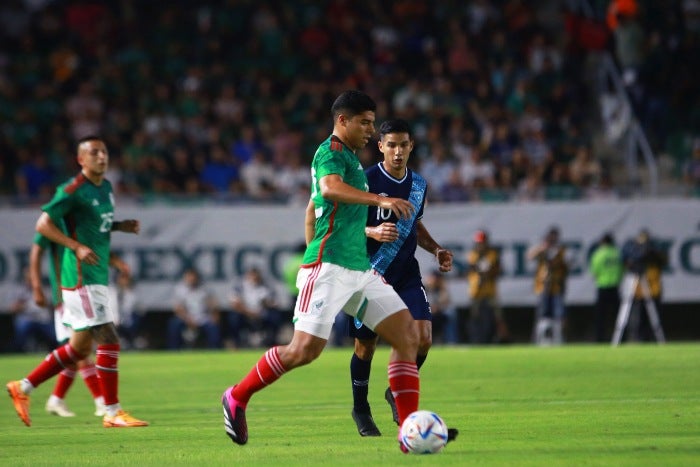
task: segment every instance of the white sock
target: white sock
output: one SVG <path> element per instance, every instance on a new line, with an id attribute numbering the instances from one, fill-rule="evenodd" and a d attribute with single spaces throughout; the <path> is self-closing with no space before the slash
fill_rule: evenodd
<path id="1" fill-rule="evenodd" d="M 106 405 L 105 408 L 107 415 L 112 416 L 116 416 L 121 407 L 119 403 L 115 403 L 117 404 Z"/>
<path id="2" fill-rule="evenodd" d="M 94 399 L 95 405 L 97 407 L 105 406 L 104 405 L 104 397 L 102 396 L 98 396 L 98 397 Z"/>
<path id="3" fill-rule="evenodd" d="M 62 399 L 57 396 L 53 394 L 51 394 L 49 398 L 48 403 L 58 403 L 62 401 Z"/>
<path id="4" fill-rule="evenodd" d="M 20 385 L 22 392 L 28 395 L 36 388 L 29 382 L 29 380 L 25 378 L 20 381 Z"/>

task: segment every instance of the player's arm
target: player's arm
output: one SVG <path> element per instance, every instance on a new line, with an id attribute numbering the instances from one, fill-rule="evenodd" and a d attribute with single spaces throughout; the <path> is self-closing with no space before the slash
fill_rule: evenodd
<path id="1" fill-rule="evenodd" d="M 29 259 L 29 270 L 31 289 L 32 287 L 33 298 L 37 305 L 42 306 L 46 306 L 47 304 L 46 298 L 43 290 L 41 278 L 41 262 L 44 250 L 42 247 L 35 243 L 31 247 Z"/>
<path id="2" fill-rule="evenodd" d="M 113 267 L 123 274 L 129 276 L 131 272 L 128 264 L 120 257 L 114 252 L 110 252 L 109 265 Z"/>
<path id="3" fill-rule="evenodd" d="M 313 200 L 309 200 L 305 213 L 305 240 L 307 246 L 311 242 L 315 234 L 315 223 L 316 219 L 315 214 L 315 205 Z"/>
<path id="4" fill-rule="evenodd" d="M 117 221 L 113 221 L 111 229 L 113 231 L 118 231 L 122 232 L 138 234 L 140 229 L 140 224 L 138 220 L 132 219 L 126 219 L 128 220 Z"/>
<path id="5" fill-rule="evenodd" d="M 452 269 L 453 255 L 451 251 L 443 248 L 434 240 L 427 229 L 424 225 L 421 220 L 418 220 L 416 224 L 418 245 L 422 248 L 435 256 L 438 262 L 440 271 L 443 272 L 448 272 Z"/>
<path id="6" fill-rule="evenodd" d="M 99 262 L 99 258 L 93 250 L 87 246 L 65 235 L 56 225 L 47 213 L 43 211 L 38 220 L 36 226 L 36 230 L 50 240 L 61 245 L 74 252 L 78 260 L 90 265 L 94 265 Z"/>
<path id="7" fill-rule="evenodd" d="M 410 218 L 414 211 L 414 207 L 409 201 L 399 198 L 384 197 L 376 194 L 359 190 L 345 183 L 340 175 L 336 174 L 330 174 L 322 177 L 319 181 L 320 192 L 324 199 L 331 201 L 349 204 L 361 204 L 380 207 L 384 209 L 390 209 L 400 218 Z"/>

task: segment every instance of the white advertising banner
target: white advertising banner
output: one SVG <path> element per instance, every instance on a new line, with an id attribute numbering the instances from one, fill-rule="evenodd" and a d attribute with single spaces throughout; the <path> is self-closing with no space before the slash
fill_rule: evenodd
<path id="1" fill-rule="evenodd" d="M 500 204 L 463 204 L 427 206 L 423 222 L 436 240 L 455 253 L 455 270 L 449 276 L 453 301 L 460 306 L 467 305 L 466 283 L 462 275 L 466 251 L 471 247 L 473 232 L 485 228 L 490 234 L 492 243 L 501 248 L 504 270 L 499 286 L 501 301 L 505 306 L 528 306 L 535 303 L 532 288 L 533 265 L 526 258 L 526 250 L 540 240 L 552 225 L 560 228 L 562 241 L 566 244 L 572 271 L 568 282 L 566 302 L 573 305 L 591 304 L 595 297 L 595 288 L 587 269 L 587 258 L 596 242 L 606 230 L 613 232 L 619 245 L 646 227 L 667 252 L 669 263 L 663 276 L 664 300 L 668 302 L 700 302 L 700 201 L 680 199 L 674 200 L 592 203 Z M 303 207 L 264 206 L 132 207 L 117 207 L 115 219 L 138 218 L 141 222 L 141 235 L 114 233 L 112 237 L 113 249 L 121 255 L 132 268 L 140 304 L 144 309 L 165 310 L 172 308 L 173 289 L 186 267 L 193 264 L 201 273 L 205 284 L 213 289 L 225 307 L 232 287 L 248 267 L 258 266 L 269 280 L 275 281 L 282 303 L 289 305 L 281 277 L 284 262 L 303 239 Z M 0 310 L 7 310 L 12 290 L 20 281 L 34 233 L 34 226 L 39 213 L 38 209 L 4 209 L 0 213 Z M 436 266 L 434 257 L 420 250 L 418 255 L 424 275 Z"/>

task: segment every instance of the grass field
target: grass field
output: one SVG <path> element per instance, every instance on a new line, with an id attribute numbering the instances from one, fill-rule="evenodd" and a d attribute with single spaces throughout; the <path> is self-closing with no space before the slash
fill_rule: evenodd
<path id="1" fill-rule="evenodd" d="M 152 423 L 150 427 L 131 429 L 105 429 L 93 414 L 93 404 L 82 381 L 77 381 L 66 400 L 78 416 L 69 420 L 46 414 L 43 407 L 53 385 L 53 379 L 32 393 L 32 427 L 26 428 L 17 417 L 8 396 L 0 406 L 0 466 L 29 465 L 136 465 L 229 465 L 524 465 L 541 466 L 618 465 L 641 466 L 700 465 L 700 344 L 669 344 L 657 345 L 535 347 L 434 347 L 422 371 L 421 407 L 438 412 L 449 425 L 460 429 L 459 438 L 438 455 L 417 456 L 400 454 L 396 440 L 396 428 L 384 399 L 388 350 L 382 347 L 376 355 L 369 396 L 376 422 L 385 435 L 379 438 L 360 438 L 350 417 L 351 397 L 348 370 L 351 349 L 329 349 L 312 365 L 292 371 L 276 384 L 254 396 L 248 408 L 250 439 L 246 446 L 233 445 L 224 434 L 220 398 L 222 391 L 242 377 L 259 358 L 262 351 L 167 353 L 123 353 L 120 363 L 121 402 L 129 412 Z M 43 355 L 0 356 L 0 373 L 4 381 L 19 378 L 36 365 Z"/>

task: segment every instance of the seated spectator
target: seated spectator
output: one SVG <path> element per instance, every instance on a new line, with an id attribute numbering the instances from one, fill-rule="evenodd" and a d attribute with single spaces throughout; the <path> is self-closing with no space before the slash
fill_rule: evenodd
<path id="1" fill-rule="evenodd" d="M 256 268 L 251 268 L 245 274 L 241 282 L 236 286 L 230 299 L 231 312 L 228 321 L 228 335 L 232 338 L 234 347 L 247 347 L 260 345 L 268 347 L 276 344 L 277 334 L 282 322 L 282 313 L 277 309 L 272 288 L 265 283 L 260 271 Z M 254 342 L 252 338 L 257 334 L 262 334 L 261 342 Z"/>
<path id="2" fill-rule="evenodd" d="M 219 314 L 216 301 L 213 295 L 201 282 L 200 274 L 193 268 L 186 270 L 180 283 L 176 285 L 174 293 L 174 314 L 168 322 L 167 335 L 168 348 L 172 350 L 182 349 L 184 343 L 190 348 L 195 346 L 200 333 L 204 333 L 207 348 L 221 348 L 221 342 L 219 324 Z"/>
<path id="3" fill-rule="evenodd" d="M 52 308 L 40 306 L 34 301 L 29 271 L 28 267 L 24 272 L 24 281 L 18 285 L 11 295 L 9 310 L 14 316 L 14 338 L 13 351 L 20 352 L 37 351 L 42 344 L 53 350 L 56 345 L 54 327 L 52 321 Z"/>
<path id="4" fill-rule="evenodd" d="M 420 173 L 425 179 L 428 185 L 428 200 L 441 201 L 443 192 L 452 177 L 454 169 L 454 165 L 448 156 L 445 146 L 441 142 L 437 142 L 430 147 L 430 152 L 420 163 Z"/>
<path id="5" fill-rule="evenodd" d="M 263 150 L 256 150 L 253 154 L 251 160 L 242 166 L 240 172 L 242 181 L 247 194 L 254 199 L 262 200 L 275 198 L 276 192 L 274 187 L 275 179 L 275 170 L 269 162 L 265 153 Z"/>
<path id="6" fill-rule="evenodd" d="M 110 307 L 114 315 L 114 322 L 119 332 L 122 348 L 127 349 L 145 349 L 148 345 L 142 331 L 142 324 L 144 316 L 144 311 L 139 306 L 134 288 L 132 277 L 128 273 L 119 272 L 116 276 L 114 283 L 109 286 L 109 292 Z"/>
<path id="7" fill-rule="evenodd" d="M 595 159 L 589 146 L 585 145 L 579 145 L 576 149 L 574 158 L 570 163 L 569 168 L 569 172 L 571 180 L 576 185 L 581 186 L 584 179 L 588 179 L 594 181 L 598 181 L 601 175 L 602 169 L 600 162 L 596 159 Z"/>
<path id="8" fill-rule="evenodd" d="M 45 156 L 41 154 L 33 154 L 29 149 L 22 149 L 18 152 L 19 158 L 19 168 L 16 173 L 15 180 L 15 185 L 20 196 L 27 200 L 36 199 L 41 196 L 49 197 L 53 186 L 53 173 Z"/>
<path id="9" fill-rule="evenodd" d="M 205 162 L 200 175 L 200 182 L 204 190 L 207 192 L 215 194 L 238 193 L 242 191 L 240 182 L 239 171 L 231 159 L 223 148 L 217 145 L 212 148 L 209 159 Z"/>

